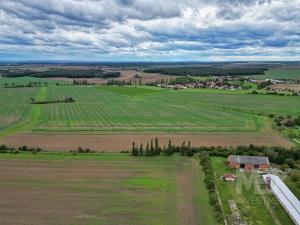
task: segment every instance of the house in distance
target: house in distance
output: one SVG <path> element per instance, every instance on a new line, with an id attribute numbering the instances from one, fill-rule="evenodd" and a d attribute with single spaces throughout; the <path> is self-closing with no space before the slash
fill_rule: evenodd
<path id="1" fill-rule="evenodd" d="M 229 155 L 227 159 L 228 163 L 228 165 L 230 168 L 239 169 L 244 169 L 248 171 L 256 170 L 260 170 L 264 171 L 269 169 L 269 165 L 270 166 L 268 157 L 249 156 L 237 155 Z"/>

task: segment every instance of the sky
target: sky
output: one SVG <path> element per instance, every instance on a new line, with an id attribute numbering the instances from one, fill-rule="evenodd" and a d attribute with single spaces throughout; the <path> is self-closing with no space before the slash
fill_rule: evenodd
<path id="1" fill-rule="evenodd" d="M 300 60 L 300 0 L 156 0 L 0 0 L 0 61 L 13 60 L 56 60 L 91 61 L 232 61 L 291 61 Z"/>

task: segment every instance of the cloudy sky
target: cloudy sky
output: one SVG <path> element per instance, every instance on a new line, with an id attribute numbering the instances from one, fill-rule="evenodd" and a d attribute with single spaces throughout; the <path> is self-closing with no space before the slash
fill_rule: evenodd
<path id="1" fill-rule="evenodd" d="M 199 61 L 242 60 L 300 60 L 300 0 L 158 0 L 0 0 L 0 60 L 73 60 L 96 61 Z"/>

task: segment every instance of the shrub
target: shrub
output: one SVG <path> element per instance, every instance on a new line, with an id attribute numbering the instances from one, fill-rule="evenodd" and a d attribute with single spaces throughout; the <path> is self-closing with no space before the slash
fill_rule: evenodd
<path id="1" fill-rule="evenodd" d="M 296 170 L 293 170 L 290 175 L 291 179 L 293 182 L 297 182 L 300 181 L 300 171 Z"/>
<path id="2" fill-rule="evenodd" d="M 204 151 L 200 153 L 200 163 L 203 169 L 205 176 L 205 177 L 204 181 L 209 193 L 209 198 L 210 204 L 214 207 L 215 211 L 215 214 L 218 221 L 222 221 L 223 220 L 223 216 L 221 208 L 216 192 L 216 187 L 213 170 L 211 165 L 209 153 L 205 151 Z"/>
<path id="3" fill-rule="evenodd" d="M 0 145 L 0 150 L 7 150 L 8 149 L 6 145 Z"/>
<path id="4" fill-rule="evenodd" d="M 288 158 L 283 162 L 286 164 L 291 168 L 294 168 L 295 161 L 293 159 L 289 158 Z"/>
<path id="5" fill-rule="evenodd" d="M 284 171 L 288 168 L 290 167 L 286 164 L 282 164 L 280 167 L 281 170 Z"/>

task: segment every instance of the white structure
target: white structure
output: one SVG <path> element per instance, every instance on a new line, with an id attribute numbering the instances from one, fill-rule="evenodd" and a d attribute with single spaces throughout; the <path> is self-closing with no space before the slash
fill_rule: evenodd
<path id="1" fill-rule="evenodd" d="M 296 196 L 292 193 L 286 185 L 278 176 L 270 174 L 266 174 L 268 175 L 263 175 L 263 178 L 266 184 L 268 184 L 272 192 L 276 197 L 286 211 L 289 215 L 296 225 L 300 225 L 300 202 Z"/>

